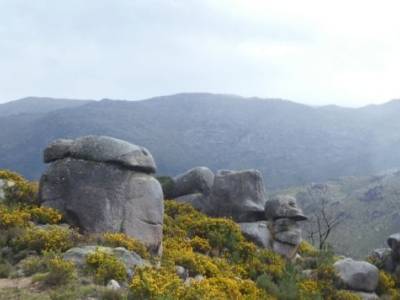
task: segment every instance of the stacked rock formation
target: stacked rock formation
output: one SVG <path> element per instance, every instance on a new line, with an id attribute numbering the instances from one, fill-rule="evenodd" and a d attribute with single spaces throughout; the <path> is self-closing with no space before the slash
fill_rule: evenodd
<path id="1" fill-rule="evenodd" d="M 262 247 L 271 249 L 290 259 L 294 257 L 301 240 L 301 232 L 298 222 L 307 219 L 301 209 L 297 207 L 295 198 L 287 196 L 279 196 L 267 201 L 263 179 L 260 172 L 256 170 L 233 171 L 223 170 L 218 171 L 215 176 L 209 168 L 199 167 L 190 170 L 185 173 L 174 178 L 174 187 L 171 196 L 178 201 L 192 204 L 196 208 L 209 216 L 218 217 L 229 217 L 238 222 L 244 235 Z"/>
<path id="2" fill-rule="evenodd" d="M 58 209 L 64 214 L 67 221 L 79 227 L 82 231 L 91 233 L 106 232 L 122 232 L 141 241 L 155 254 L 161 251 L 163 215 L 163 194 L 160 184 L 151 174 L 157 170 L 153 157 L 147 149 L 121 140 L 103 136 L 87 136 L 72 140 L 56 140 L 47 147 L 44 152 L 44 161 L 50 165 L 41 177 L 39 191 L 39 201 L 44 205 Z"/>
<path id="3" fill-rule="evenodd" d="M 386 271 L 392 273 L 399 272 L 400 268 L 400 233 L 397 233 L 390 235 L 387 241 L 389 248 L 380 248 L 373 251 L 371 255 L 371 259 L 381 266 Z"/>
<path id="4" fill-rule="evenodd" d="M 302 241 L 301 230 L 298 222 L 301 221 L 307 220 L 307 218 L 303 213 L 303 212 L 297 205 L 296 198 L 289 196 L 281 195 L 273 198 L 266 202 L 265 211 L 266 219 L 270 221 L 270 229 L 272 237 L 272 248 L 275 252 L 279 253 L 288 258 L 292 258 L 296 255 L 298 247 Z"/>

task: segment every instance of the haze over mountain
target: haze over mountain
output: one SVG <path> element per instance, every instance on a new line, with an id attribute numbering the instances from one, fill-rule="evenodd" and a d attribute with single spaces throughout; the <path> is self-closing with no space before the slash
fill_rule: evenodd
<path id="1" fill-rule="evenodd" d="M 143 101 L 116 101 L 112 100 L 92 101 L 27 98 L 0 105 L 0 168 L 8 168 L 19 172 L 31 179 L 38 179 L 44 167 L 42 161 L 42 151 L 49 142 L 57 138 L 72 138 L 88 134 L 107 135 L 126 140 L 149 148 L 156 160 L 160 174 L 174 175 L 195 166 L 204 165 L 214 169 L 237 169 L 256 168 L 263 172 L 267 187 L 273 189 L 314 182 L 320 182 L 346 175 L 365 175 L 400 166 L 400 101 L 392 101 L 382 105 L 373 105 L 360 108 L 344 108 L 336 106 L 312 107 L 288 101 L 275 99 L 244 98 L 237 96 L 196 93 L 198 94 L 180 94 L 154 98 Z"/>

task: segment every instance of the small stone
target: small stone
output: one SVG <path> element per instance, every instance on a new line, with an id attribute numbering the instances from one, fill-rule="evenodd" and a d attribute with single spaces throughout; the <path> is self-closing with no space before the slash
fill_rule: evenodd
<path id="1" fill-rule="evenodd" d="M 187 270 L 183 267 L 178 265 L 174 268 L 176 269 L 176 273 L 182 280 L 186 280 L 187 279 L 189 274 L 188 275 L 188 270 Z"/>
<path id="2" fill-rule="evenodd" d="M 119 282 L 113 279 L 111 279 L 108 283 L 106 287 L 109 289 L 113 290 L 117 290 L 121 288 L 120 284 L 118 283 Z"/>

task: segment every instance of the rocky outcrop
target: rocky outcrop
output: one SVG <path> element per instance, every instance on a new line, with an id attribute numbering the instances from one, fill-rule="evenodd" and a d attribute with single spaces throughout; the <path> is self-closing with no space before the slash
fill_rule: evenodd
<path id="1" fill-rule="evenodd" d="M 376 249 L 370 254 L 370 258 L 375 264 L 380 266 L 384 270 L 387 272 L 392 273 L 396 272 L 400 266 L 400 233 L 396 233 L 389 236 L 387 240 L 387 245 L 388 243 L 389 248 L 382 248 Z"/>
<path id="2" fill-rule="evenodd" d="M 350 258 L 346 258 L 335 262 L 334 267 L 340 280 L 342 285 L 347 288 L 352 290 L 364 292 L 374 292 L 377 288 L 379 276 L 379 272 L 378 268 L 371 264 L 365 261 L 356 261 Z"/>
<path id="3" fill-rule="evenodd" d="M 297 222 L 308 219 L 297 205 L 295 198 L 283 195 L 275 197 L 267 201 L 263 180 L 260 172 L 256 170 L 233 171 L 229 170 L 221 170 L 216 173 L 211 187 L 211 171 L 200 166 L 174 178 L 176 193 L 178 202 L 188 203 L 207 215 L 215 217 L 228 217 L 239 223 L 243 234 L 250 240 L 262 247 L 271 249 L 290 259 L 294 258 L 301 240 L 301 230 Z"/>
<path id="4" fill-rule="evenodd" d="M 173 190 L 170 197 L 176 198 L 182 196 L 193 194 L 201 194 L 207 196 L 210 194 L 214 181 L 214 174 L 209 168 L 205 167 L 198 167 L 191 169 L 184 173 L 173 178 L 174 184 Z"/>
<path id="5" fill-rule="evenodd" d="M 77 225 L 82 231 L 91 233 L 104 232 L 122 232 L 143 242 L 152 253 L 159 253 L 161 249 L 163 216 L 163 194 L 159 182 L 150 174 L 156 170 L 154 160 L 147 149 L 113 138 L 102 136 L 89 136 L 71 140 L 58 140 L 50 144 L 44 153 L 44 160 L 51 163 L 40 179 L 39 200 L 43 205 L 59 209 L 65 216 L 68 222 Z"/>
<path id="6" fill-rule="evenodd" d="M 265 205 L 265 218 L 270 221 L 270 228 L 272 239 L 272 249 L 276 252 L 290 259 L 294 258 L 297 252 L 298 247 L 302 241 L 301 230 L 298 222 L 303 221 L 307 219 L 302 210 L 297 205 L 296 199 L 294 197 L 283 195 L 278 195 L 267 201 Z"/>

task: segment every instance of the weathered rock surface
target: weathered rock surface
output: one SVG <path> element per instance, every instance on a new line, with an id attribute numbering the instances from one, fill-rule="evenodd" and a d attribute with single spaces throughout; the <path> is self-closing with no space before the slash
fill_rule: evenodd
<path id="1" fill-rule="evenodd" d="M 44 162 L 50 162 L 68 157 L 85 160 L 98 162 L 113 163 L 145 173 L 154 173 L 156 170 L 156 166 L 153 158 L 149 151 L 145 148 L 129 143 L 125 141 L 105 136 L 86 136 L 73 140 L 61 139 L 53 141 L 44 151 Z"/>
<path id="2" fill-rule="evenodd" d="M 209 208 L 207 199 L 203 194 L 197 193 L 195 194 L 191 194 L 185 195 L 175 198 L 175 201 L 182 203 L 186 203 L 190 204 L 195 208 L 200 211 L 206 213 Z"/>
<path id="3" fill-rule="evenodd" d="M 256 170 L 232 171 L 218 171 L 214 179 L 214 183 L 208 201 L 207 214 L 218 217 L 231 217 L 238 222 L 248 222 L 264 220 L 263 214 L 266 198 L 263 180 L 260 172 Z"/>
<path id="4" fill-rule="evenodd" d="M 378 268 L 371 264 L 367 262 L 363 261 L 356 261 L 349 258 L 346 258 L 335 262 L 334 267 L 337 272 L 342 284 L 346 287 L 352 290 L 358 291 L 369 292 L 374 292 L 376 289 L 378 284 L 379 272 Z"/>
<path id="5" fill-rule="evenodd" d="M 395 260 L 396 260 L 400 261 L 400 233 L 396 233 L 391 235 L 390 235 L 388 239 L 387 238 L 387 243 L 392 250 L 392 254 Z"/>
<path id="6" fill-rule="evenodd" d="M 163 193 L 159 183 L 153 176 L 143 173 L 154 169 L 155 165 L 150 153 L 144 154 L 142 148 L 125 142 L 106 137 L 97 137 L 91 136 L 78 139 L 72 143 L 61 141 L 60 145 L 69 145 L 69 156 L 53 161 L 41 177 L 39 191 L 39 200 L 43 205 L 59 209 L 65 216 L 68 222 L 76 225 L 83 231 L 92 233 L 103 232 L 122 232 L 143 242 L 153 254 L 161 251 L 163 215 Z M 59 149 L 65 146 L 60 146 L 56 153 L 63 153 Z M 54 149 L 57 143 L 49 147 Z"/>
<path id="7" fill-rule="evenodd" d="M 210 194 L 211 190 L 214 180 L 214 174 L 209 168 L 205 167 L 198 167 L 191 169 L 184 173 L 175 177 L 174 179 L 174 187 L 172 193 L 172 197 L 179 197 L 185 195 L 192 194 L 196 194 L 200 193 L 206 196 Z"/>
<path id="8" fill-rule="evenodd" d="M 272 237 L 270 231 L 268 227 L 268 222 L 264 221 L 260 221 L 258 222 L 239 223 L 242 232 L 245 237 L 259 246 L 265 248 L 271 248 L 272 246 Z"/>
<path id="9" fill-rule="evenodd" d="M 388 272 L 394 272 L 396 267 L 396 263 L 393 258 L 392 251 L 390 248 L 381 248 L 373 250 L 373 251 L 370 256 L 370 257 L 380 265 L 381 265 L 384 270 Z"/>
<path id="10" fill-rule="evenodd" d="M 63 258 L 74 263 L 77 267 L 81 268 L 85 267 L 86 263 L 86 258 L 89 254 L 93 253 L 97 250 L 103 251 L 110 254 L 114 255 L 123 262 L 125 266 L 128 270 L 132 270 L 137 266 L 142 266 L 148 263 L 139 256 L 139 255 L 122 247 L 118 247 L 116 248 L 99 246 L 95 245 L 96 246 L 89 246 L 75 247 L 68 250 L 64 253 Z"/>
<path id="11" fill-rule="evenodd" d="M 272 246 L 273 251 L 287 258 L 287 259 L 291 259 L 295 258 L 297 252 L 298 246 L 291 245 L 286 243 L 282 243 L 278 241 L 274 240 L 273 243 L 273 248 Z"/>
<path id="12" fill-rule="evenodd" d="M 286 195 L 279 195 L 269 200 L 265 204 L 265 214 L 267 220 L 274 220 L 282 218 L 286 218 L 298 221 L 302 221 L 307 219 L 302 210 L 297 205 L 296 198 Z"/>

